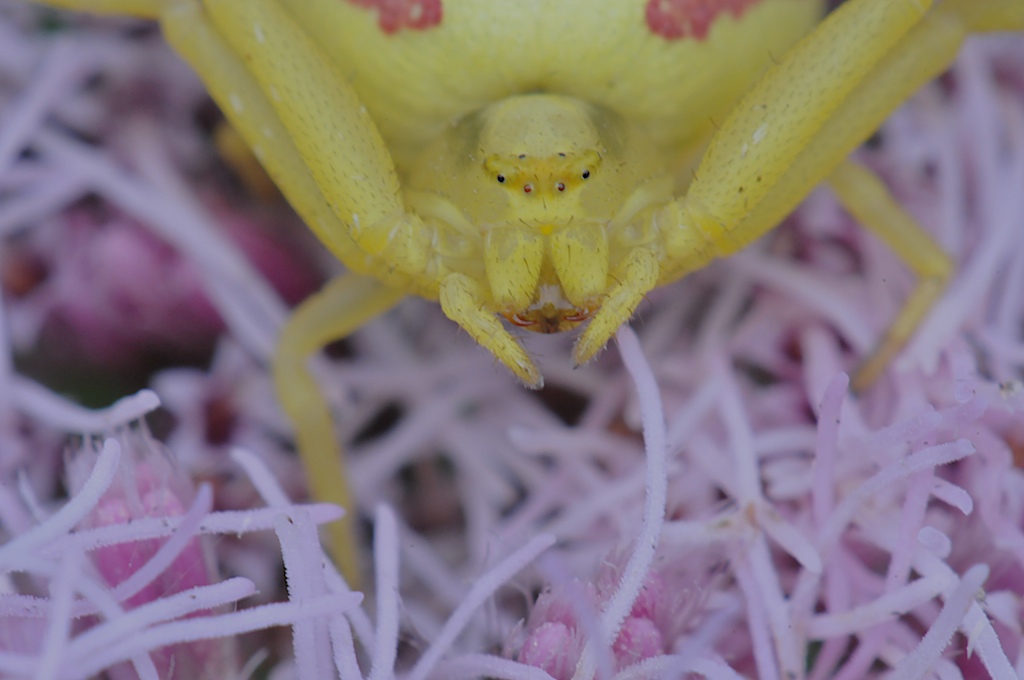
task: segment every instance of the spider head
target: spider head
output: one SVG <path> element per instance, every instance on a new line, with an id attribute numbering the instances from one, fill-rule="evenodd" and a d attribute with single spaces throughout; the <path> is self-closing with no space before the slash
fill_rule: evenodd
<path id="1" fill-rule="evenodd" d="M 671 192 L 651 193 L 651 177 L 668 177 L 660 158 L 647 136 L 611 111 L 571 97 L 535 94 L 510 97 L 484 109 L 468 131 L 477 161 L 474 198 L 462 204 L 489 206 L 470 218 L 483 231 L 483 263 L 494 310 L 515 325 L 532 331 L 548 333 L 570 330 L 591 318 L 600 308 L 616 278 L 609 275 L 626 249 L 623 242 L 644 237 L 634 232 L 645 219 L 641 212 L 649 205 L 671 199 Z"/>
<path id="2" fill-rule="evenodd" d="M 485 160 L 484 169 L 507 194 L 518 220 L 492 225 L 485 235 L 485 269 L 501 315 L 514 325 L 534 332 L 553 333 L 571 330 L 589 318 L 599 306 L 598 296 L 608 264 L 605 224 L 600 220 L 587 219 L 579 195 L 590 180 L 599 177 L 602 157 L 596 149 L 587 148 L 570 151 L 492 154 Z M 585 268 L 590 282 L 586 290 L 578 290 L 579 272 L 568 271 L 574 267 L 568 260 L 576 260 L 575 269 Z"/>
<path id="3" fill-rule="evenodd" d="M 516 326 L 537 332 L 552 333 L 573 329 L 597 313 L 618 281 L 613 273 L 634 244 L 648 239 L 651 206 L 671 200 L 670 179 L 661 153 L 643 130 L 607 108 L 572 97 L 535 93 L 507 97 L 466 116 L 442 134 L 422 155 L 422 162 L 413 168 L 409 183 L 421 193 L 428 192 L 436 198 L 418 203 L 420 213 L 441 222 L 436 240 L 452 253 L 444 263 L 445 270 L 461 273 L 479 285 L 473 307 L 498 314 Z M 651 178 L 670 180 L 664 191 L 649 188 L 664 185 Z"/>

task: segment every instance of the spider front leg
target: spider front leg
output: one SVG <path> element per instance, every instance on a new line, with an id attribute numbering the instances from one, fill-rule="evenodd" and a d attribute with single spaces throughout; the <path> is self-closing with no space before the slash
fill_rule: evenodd
<path id="1" fill-rule="evenodd" d="M 308 369 L 309 358 L 333 340 L 347 336 L 364 323 L 399 301 L 405 294 L 383 286 L 374 279 L 354 274 L 338 276 L 316 294 L 307 299 L 291 317 L 281 334 L 273 366 L 274 380 L 282 408 L 293 424 L 297 448 L 303 460 L 312 498 L 335 503 L 346 509 L 346 518 L 331 525 L 332 551 L 335 560 L 353 587 L 358 587 L 360 573 L 354 524 L 355 510 L 328 406 L 315 379 Z"/>
<path id="2" fill-rule="evenodd" d="M 930 3 L 883 0 L 851 0 L 839 8 L 774 66 L 746 95 L 713 138 L 686 196 L 675 205 L 678 222 L 659 227 L 660 237 L 667 245 L 675 231 L 703 236 L 715 256 L 726 256 L 755 240 L 783 219 L 822 179 L 828 178 L 849 210 L 886 241 L 923 281 L 893 323 L 890 331 L 853 380 L 860 389 L 867 386 L 903 346 L 916 324 L 926 315 L 946 283 L 951 267 L 949 259 L 887 194 L 879 182 L 863 168 L 841 164 L 913 92 L 950 66 L 967 34 L 972 31 L 1024 29 L 1024 3 L 1019 0 L 954 0 L 929 11 Z M 677 277 L 692 269 L 686 262 L 694 253 L 665 246 L 668 262 L 662 265 Z"/>
<path id="3" fill-rule="evenodd" d="M 543 386 L 543 379 L 535 364 L 520 344 L 503 326 L 495 315 L 486 309 L 485 303 L 488 294 L 483 285 L 468 276 L 458 273 L 452 273 L 445 277 L 440 288 L 440 304 L 445 315 L 469 333 L 475 341 L 489 351 L 507 367 L 528 387 L 539 389 Z"/>
<path id="4" fill-rule="evenodd" d="M 330 527 L 333 557 L 353 585 L 359 580 L 354 524 L 355 513 L 327 405 L 306 366 L 309 357 L 330 341 L 343 337 L 372 317 L 392 306 L 423 266 L 429 233 L 416 218 L 405 212 L 394 167 L 379 134 L 354 93 L 281 7 L 272 0 L 181 0 L 169 5 L 160 18 L 169 42 L 196 68 L 211 94 L 297 211 L 325 244 L 355 273 L 331 283 L 300 307 L 282 333 L 273 371 L 280 401 L 295 426 L 297 443 L 315 500 L 338 503 L 350 512 L 342 521 Z M 371 274 L 384 284 L 358 274 Z"/>
<path id="5" fill-rule="evenodd" d="M 622 324 L 627 322 L 645 295 L 656 286 L 659 276 L 659 264 L 657 256 L 650 250 L 645 248 L 634 248 L 612 273 L 611 279 L 618 282 L 610 290 L 599 311 L 590 322 L 581 336 L 574 349 L 573 358 L 577 366 L 586 363 L 598 353 Z"/>

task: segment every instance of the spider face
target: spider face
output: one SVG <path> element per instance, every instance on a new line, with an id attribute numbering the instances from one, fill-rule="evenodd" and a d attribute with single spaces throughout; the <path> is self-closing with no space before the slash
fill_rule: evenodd
<path id="1" fill-rule="evenodd" d="M 646 133 L 610 111 L 571 97 L 539 93 L 508 97 L 467 116 L 426 150 L 410 177 L 423 213 L 433 214 L 430 224 L 438 233 L 438 242 L 469 238 L 471 252 L 448 258 L 439 267 L 487 280 L 486 310 L 509 320 L 514 326 L 548 334 L 574 328 L 598 311 L 611 283 L 609 277 L 625 249 L 616 245 L 637 238 L 636 231 L 644 231 L 639 216 L 645 209 L 670 200 L 664 163 Z"/>
<path id="2" fill-rule="evenodd" d="M 595 299 L 578 300 L 576 305 L 566 298 L 561 281 L 565 274 L 557 269 L 552 258 L 553 246 L 560 241 L 562 232 L 577 220 L 584 220 L 580 193 L 601 164 L 599 135 L 588 134 L 583 141 L 592 147 L 552 152 L 553 140 L 543 138 L 533 140 L 526 134 L 519 153 L 493 153 L 486 158 L 482 169 L 508 193 L 508 210 L 521 216 L 518 224 L 491 225 L 485 236 L 491 247 L 508 251 L 510 241 L 516 244 L 535 242 L 538 247 L 531 248 L 529 254 L 533 261 L 527 263 L 529 270 L 538 272 L 533 298 L 526 308 L 516 308 L 516 300 L 510 300 L 498 312 L 514 325 L 534 332 L 553 333 L 572 329 L 590 317 L 598 303 Z M 607 271 L 607 248 L 591 251 L 588 265 L 598 278 Z M 507 265 L 504 257 L 489 260 L 488 280 L 501 287 Z M 542 118 L 519 122 L 527 133 L 550 129 L 552 122 Z M 598 235 L 594 242 L 606 240 L 606 224 L 587 220 Z M 595 133 L 588 116 L 584 115 L 576 123 L 588 133 Z M 495 121 L 498 126 L 509 121 Z"/>

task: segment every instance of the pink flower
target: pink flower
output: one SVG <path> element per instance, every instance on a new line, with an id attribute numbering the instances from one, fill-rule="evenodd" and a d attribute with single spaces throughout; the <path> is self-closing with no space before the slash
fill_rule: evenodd
<path id="1" fill-rule="evenodd" d="M 125 450 L 119 476 L 80 525 L 80 529 L 125 525 L 140 519 L 177 517 L 184 515 L 195 494 L 190 481 L 175 470 L 168 450 L 145 434 L 127 434 L 120 439 Z M 188 590 L 219 582 L 209 544 L 194 535 L 182 546 L 172 547 L 178 553 L 157 572 L 144 579 L 145 583 L 132 583 L 133 578 L 158 560 L 158 553 L 175 539 L 146 539 L 100 547 L 90 553 L 92 563 L 121 600 L 119 604 L 127 610 Z M 227 677 L 235 666 L 235 645 L 232 637 L 175 644 L 155 650 L 151 655 L 161 677 L 177 677 L 198 679 Z M 96 452 L 86 448 L 71 456 L 69 467 L 71 491 L 76 492 L 95 464 Z M 127 663 L 110 671 L 115 678 L 133 678 L 134 672 Z M 196 611 L 189 617 L 208 615 L 211 611 Z M 204 504 L 211 503 L 207 490 Z"/>
<path id="2" fill-rule="evenodd" d="M 541 668 L 558 680 L 572 678 L 588 635 L 593 630 L 599 612 L 616 591 L 624 559 L 605 560 L 594 582 L 585 584 L 577 580 L 551 587 L 538 596 L 526 628 L 526 637 L 517 656 L 518 662 Z M 669 571 L 652 571 L 647 574 L 640 591 L 611 648 L 616 671 L 669 652 L 678 638 L 698 619 L 711 573 L 700 566 L 700 560 L 690 559 L 673 565 Z"/>
<path id="3" fill-rule="evenodd" d="M 9 291 L 18 295 L 18 316 L 34 320 L 35 330 L 23 331 L 22 344 L 34 339 L 49 363 L 80 365 L 84 362 L 123 372 L 158 361 L 193 362 L 206 360 L 224 327 L 221 316 L 210 301 L 200 268 L 147 228 L 119 212 L 82 208 L 66 212 L 64 218 L 33 232 L 27 241 L 7 254 L 7 265 L 12 271 L 3 281 Z M 229 237 L 286 300 L 296 303 L 319 285 L 319 275 L 300 256 L 295 246 L 244 215 L 220 208 L 219 221 Z"/>

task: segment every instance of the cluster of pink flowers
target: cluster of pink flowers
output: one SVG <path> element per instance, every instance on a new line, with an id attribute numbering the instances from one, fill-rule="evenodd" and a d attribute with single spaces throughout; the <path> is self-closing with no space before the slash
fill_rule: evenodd
<path id="1" fill-rule="evenodd" d="M 958 262 L 952 286 L 877 386 L 851 395 L 847 376 L 878 341 L 914 284 L 904 266 L 841 210 L 827 189 L 818 191 L 777 231 L 747 251 L 656 292 L 595 364 L 571 370 L 568 337 L 529 337 L 549 387 L 537 394 L 523 389 L 429 303 L 412 299 L 366 326 L 316 365 L 348 457 L 356 513 L 373 527 L 365 546 L 366 587 L 350 588 L 323 554 L 316 527 L 341 517 L 340 507 L 307 503 L 304 477 L 267 371 L 287 308 L 338 269 L 277 198 L 255 190 L 219 159 L 211 141 L 218 120 L 199 83 L 145 22 L 80 18 L 0 0 L 0 634 L 0 676 L 15 678 L 447 678 L 572 679 L 609 678 L 1009 678 L 1024 675 L 1024 288 L 1024 41 L 1015 35 L 972 40 L 951 73 L 916 96 L 860 155 Z"/>

